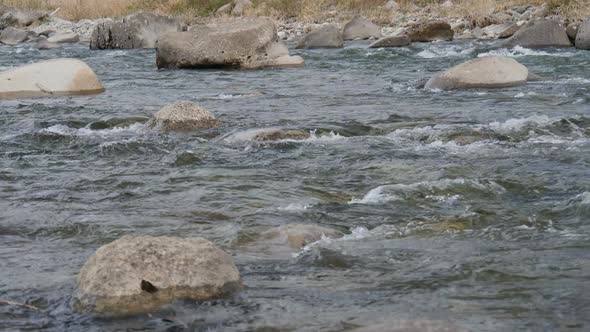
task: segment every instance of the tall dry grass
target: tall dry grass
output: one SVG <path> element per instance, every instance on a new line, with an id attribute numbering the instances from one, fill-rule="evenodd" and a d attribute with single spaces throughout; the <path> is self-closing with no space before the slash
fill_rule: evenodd
<path id="1" fill-rule="evenodd" d="M 11 6 L 49 10 L 60 8 L 58 15 L 65 18 L 75 20 L 85 18 L 92 18 L 121 16 L 133 11 L 142 10 L 168 14 L 191 16 L 203 16 L 210 15 L 217 9 L 232 0 L 0 0 L 0 4 L 6 4 Z M 387 22 L 391 20 L 391 12 L 382 8 L 388 0 L 253 0 L 255 7 L 248 12 L 253 15 L 268 15 L 281 18 L 294 18 L 304 21 L 323 21 L 337 16 L 341 19 L 358 15 L 368 17 L 381 22 Z M 549 8 L 572 20 L 590 17 L 590 0 L 452 0 L 456 5 L 448 9 L 439 5 L 445 0 L 397 0 L 401 7 L 401 11 L 406 12 L 420 11 L 426 6 L 431 7 L 431 11 L 444 16 L 473 18 L 489 16 L 493 11 L 519 5 L 536 5 L 547 4 Z"/>

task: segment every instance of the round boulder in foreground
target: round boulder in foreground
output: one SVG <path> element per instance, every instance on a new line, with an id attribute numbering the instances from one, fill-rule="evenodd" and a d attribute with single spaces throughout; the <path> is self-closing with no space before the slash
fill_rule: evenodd
<path id="1" fill-rule="evenodd" d="M 147 126 L 151 128 L 155 128 L 165 132 L 172 131 L 186 131 L 202 129 L 208 129 L 218 127 L 222 122 L 218 120 L 207 109 L 188 101 L 180 101 L 169 105 L 164 106 L 161 110 L 154 114 L 153 118 L 148 121 Z"/>
<path id="2" fill-rule="evenodd" d="M 79 60 L 63 58 L 44 61 L 11 69 L 0 73 L 0 100 L 5 99 L 30 98 L 33 97 L 48 97 L 72 95 L 86 95 L 104 92 L 104 88 L 94 72 L 87 64 Z"/>
<path id="3" fill-rule="evenodd" d="M 425 85 L 425 89 L 439 89 L 443 90 L 456 89 L 485 88 L 501 88 L 517 86 L 526 84 L 529 74 L 528 69 L 523 65 L 511 58 L 505 57 L 490 56 L 474 59 L 453 67 L 446 71 L 431 78 Z"/>
<path id="4" fill-rule="evenodd" d="M 166 304 L 180 298 L 187 298 L 197 300 L 206 300 L 223 296 L 241 288 L 240 275 L 231 257 L 211 242 L 202 238 L 157 237 L 145 236 L 125 236 L 100 248 L 92 255 L 81 269 L 78 279 L 78 286 L 74 299 L 74 306 L 77 310 L 107 316 L 125 316 L 151 312 Z"/>

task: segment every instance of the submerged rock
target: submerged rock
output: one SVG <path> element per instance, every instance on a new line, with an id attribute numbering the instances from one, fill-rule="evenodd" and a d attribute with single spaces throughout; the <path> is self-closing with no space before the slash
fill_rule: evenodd
<path id="1" fill-rule="evenodd" d="M 343 236 L 342 232 L 329 228 L 317 225 L 307 224 L 290 224 L 287 225 L 276 227 L 262 233 L 262 237 L 276 245 L 280 243 L 293 249 L 300 249 L 309 244 L 318 241 L 324 236 L 332 238 L 338 238 Z"/>
<path id="2" fill-rule="evenodd" d="M 260 129 L 253 129 L 240 132 L 234 134 L 227 139 L 230 141 L 252 141 L 263 142 L 285 140 L 304 140 L 310 138 L 311 134 L 307 131 L 299 129 L 275 128 L 262 128 Z"/>
<path id="3" fill-rule="evenodd" d="M 584 50 L 590 50 L 590 18 L 585 21 L 585 22 L 581 24 L 576 35 L 575 44 L 576 48 Z"/>
<path id="4" fill-rule="evenodd" d="M 155 128 L 165 132 L 172 131 L 188 131 L 202 129 L 208 129 L 218 127 L 222 122 L 218 120 L 209 111 L 189 101 L 179 101 L 165 106 L 159 111 L 148 121 L 147 126 L 151 128 Z"/>
<path id="5" fill-rule="evenodd" d="M 179 18 L 174 18 L 148 13 L 139 12 L 128 16 L 121 19 L 105 21 L 97 24 L 93 31 L 90 42 L 90 49 L 124 49 L 147 48 L 154 48 L 159 36 L 165 33 L 182 30 L 182 23 Z"/>
<path id="6" fill-rule="evenodd" d="M 528 48 L 564 47 L 572 47 L 571 43 L 566 33 L 565 27 L 557 21 L 553 20 L 538 20 L 536 21 L 532 21 L 527 25 L 521 28 L 511 37 L 499 45 L 502 47 L 511 47 L 520 46 Z"/>
<path id="7" fill-rule="evenodd" d="M 59 44 L 50 42 L 46 39 L 42 39 L 38 41 L 36 45 L 37 49 L 41 50 L 45 50 L 56 49 L 63 47 Z"/>
<path id="8" fill-rule="evenodd" d="M 125 236 L 98 249 L 83 266 L 78 277 L 78 285 L 74 298 L 74 307 L 78 310 L 108 316 L 124 316 L 151 312 L 166 304 L 180 298 L 189 298 L 195 300 L 206 300 L 220 297 L 237 290 L 241 287 L 240 275 L 231 257 L 208 240 L 201 238 L 158 237 L 144 236 Z"/>
<path id="9" fill-rule="evenodd" d="M 298 44 L 295 48 L 302 49 L 327 48 L 340 48 L 344 46 L 344 42 L 343 38 L 342 33 L 339 27 L 333 24 L 327 24 L 315 29 L 304 36 L 302 40 Z"/>
<path id="10" fill-rule="evenodd" d="M 410 38 L 412 42 L 421 42 L 444 41 L 449 41 L 453 40 L 454 32 L 449 23 L 442 21 L 436 21 L 432 22 L 428 22 L 420 24 L 407 30 L 406 33 Z"/>
<path id="11" fill-rule="evenodd" d="M 161 36 L 157 48 L 157 68 L 201 68 L 241 66 L 247 68 L 302 66 L 302 59 L 297 57 L 288 58 L 288 50 L 284 45 L 275 42 L 277 38 L 276 28 L 272 20 L 265 18 L 242 18 L 215 22 L 210 24 L 194 27 L 189 31 L 170 33 Z"/>
<path id="12" fill-rule="evenodd" d="M 356 18 L 347 23 L 344 28 L 343 33 L 343 39 L 346 40 L 364 39 L 375 38 L 380 38 L 382 34 L 381 32 L 381 28 L 372 22 L 366 19 L 360 18 Z"/>
<path id="13" fill-rule="evenodd" d="M 409 46 L 411 43 L 410 37 L 406 35 L 397 35 L 395 36 L 389 36 L 378 40 L 369 46 L 369 48 L 383 48 L 400 47 Z"/>
<path id="14" fill-rule="evenodd" d="M 101 93 L 105 90 L 93 70 L 88 65 L 81 61 L 76 59 L 64 59 L 48 60 L 8 70 L 0 73 L 0 99 L 8 99 L 38 97 L 47 97 L 73 95 L 84 95 Z"/>
<path id="15" fill-rule="evenodd" d="M 467 61 L 431 78 L 425 85 L 425 89 L 458 89 L 481 88 L 498 88 L 511 87 L 526 84 L 529 73 L 527 68 L 512 58 L 495 56 L 489 56 Z"/>

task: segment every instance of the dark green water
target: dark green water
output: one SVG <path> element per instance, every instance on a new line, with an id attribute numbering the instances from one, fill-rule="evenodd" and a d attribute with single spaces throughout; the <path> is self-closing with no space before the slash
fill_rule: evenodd
<path id="1" fill-rule="evenodd" d="M 102 80 L 108 91 L 100 96 L 0 102 L 0 298 L 38 306 L 41 311 L 0 304 L 0 329 L 66 331 L 339 331 L 389 318 L 444 319 L 472 331 L 585 331 L 590 327 L 590 51 L 500 50 L 491 53 L 512 56 L 548 80 L 516 88 L 489 91 L 439 92 L 414 89 L 414 81 L 487 52 L 482 43 L 436 43 L 395 50 L 367 50 L 364 43 L 352 43 L 344 49 L 294 52 L 306 58 L 305 69 L 246 71 L 156 71 L 153 51 L 90 51 L 83 45 L 43 52 L 27 47 L 0 47 L 0 69 L 54 57 L 74 57 L 86 60 Z M 180 301 L 152 315 L 120 320 L 99 319 L 75 313 L 70 306 L 76 275 L 87 258 L 99 247 L 125 234 L 204 236 L 233 254 L 247 288 L 229 299 L 205 302 Z M 155 133 L 144 129 L 143 122 L 163 105 L 179 100 L 191 100 L 207 108 L 225 123 L 219 129 L 189 135 Z M 312 223 L 336 228 L 348 234 L 342 239 L 318 241 L 294 256 L 275 255 L 250 244 L 257 233 L 288 223 Z M 246 140 L 244 132 L 267 127 L 299 128 L 314 131 L 314 137 L 302 142 L 283 141 L 260 144 Z"/>

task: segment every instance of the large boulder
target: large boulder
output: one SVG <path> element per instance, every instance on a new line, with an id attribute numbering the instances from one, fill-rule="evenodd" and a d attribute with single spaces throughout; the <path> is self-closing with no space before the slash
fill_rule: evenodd
<path id="1" fill-rule="evenodd" d="M 29 34 L 27 31 L 11 27 L 8 27 L 1 31 L 0 36 L 0 43 L 7 45 L 15 45 L 23 42 L 27 40 L 29 36 Z"/>
<path id="2" fill-rule="evenodd" d="M 425 85 L 425 89 L 440 89 L 444 90 L 455 89 L 486 88 L 501 88 L 517 86 L 525 84 L 527 81 L 529 73 L 527 68 L 513 59 L 507 57 L 489 56 L 467 61 L 431 78 Z"/>
<path id="3" fill-rule="evenodd" d="M 344 28 L 343 33 L 343 39 L 346 40 L 364 39 L 375 38 L 380 38 L 382 35 L 381 28 L 372 22 L 366 19 L 360 18 L 356 18 L 347 23 Z"/>
<path id="4" fill-rule="evenodd" d="M 530 48 L 564 47 L 571 47 L 571 43 L 567 35 L 565 27 L 559 22 L 555 20 L 535 20 L 537 21 L 532 21 L 525 26 L 521 28 L 511 37 L 500 44 L 500 46 L 509 48 L 519 46 Z"/>
<path id="5" fill-rule="evenodd" d="M 241 287 L 240 276 L 231 256 L 206 239 L 198 238 L 154 237 L 148 236 L 125 236 L 98 249 L 83 266 L 78 277 L 78 285 L 74 298 L 74 307 L 78 310 L 106 316 L 124 316 L 151 312 L 166 304 L 180 298 L 187 298 L 195 300 L 207 300 L 225 295 Z"/>
<path id="6" fill-rule="evenodd" d="M 166 132 L 173 131 L 188 131 L 202 129 L 208 129 L 218 127 L 222 122 L 218 120 L 209 111 L 189 101 L 180 101 L 165 106 L 153 116 L 153 118 L 148 121 L 147 126 L 153 128 Z"/>
<path id="7" fill-rule="evenodd" d="M 590 19 L 587 19 L 580 27 L 576 35 L 575 44 L 576 48 L 586 50 L 590 50 Z"/>
<path id="8" fill-rule="evenodd" d="M 156 60 L 158 68 L 201 68 L 220 67 L 243 66 L 247 67 L 252 63 L 272 59 L 267 50 L 272 47 L 277 38 L 276 28 L 272 20 L 265 18 L 238 18 L 227 21 L 217 21 L 207 25 L 195 26 L 190 31 L 169 33 L 162 35 L 158 42 Z"/>
<path id="9" fill-rule="evenodd" d="M 38 97 L 46 97 L 72 95 L 85 95 L 101 93 L 105 90 L 93 70 L 88 65 L 81 61 L 76 59 L 64 59 L 48 60 L 8 70 L 0 73 L 0 99 L 8 99 Z"/>
<path id="10" fill-rule="evenodd" d="M 369 46 L 369 48 L 383 48 L 400 47 L 409 46 L 411 43 L 410 37 L 402 34 L 402 35 L 391 36 L 385 37 L 381 39 L 378 40 Z"/>
<path id="11" fill-rule="evenodd" d="M 0 30 L 1 30 L 7 27 L 27 27 L 40 24 L 43 20 L 47 18 L 49 13 L 44 11 L 39 11 L 26 9 L 8 8 L 4 8 L 3 11 L 0 7 L 0 13 L 2 13 L 0 17 Z"/>
<path id="12" fill-rule="evenodd" d="M 442 21 L 433 21 L 419 24 L 406 30 L 406 33 L 410 38 L 412 42 L 421 42 L 444 41 L 449 41 L 453 40 L 454 32 L 449 23 Z"/>
<path id="13" fill-rule="evenodd" d="M 172 18 L 151 13 L 146 13 L 140 12 L 128 16 L 121 19 L 105 21 L 97 24 L 93 31 L 90 42 L 90 49 L 118 49 L 155 48 L 155 45 L 160 35 L 170 32 L 181 31 L 183 27 L 181 20 L 177 18 Z"/>
<path id="14" fill-rule="evenodd" d="M 304 36 L 302 40 L 298 44 L 295 48 L 302 49 L 325 48 L 339 48 L 343 47 L 344 43 L 342 33 L 340 29 L 337 25 L 331 24 L 327 24 L 313 30 Z"/>

